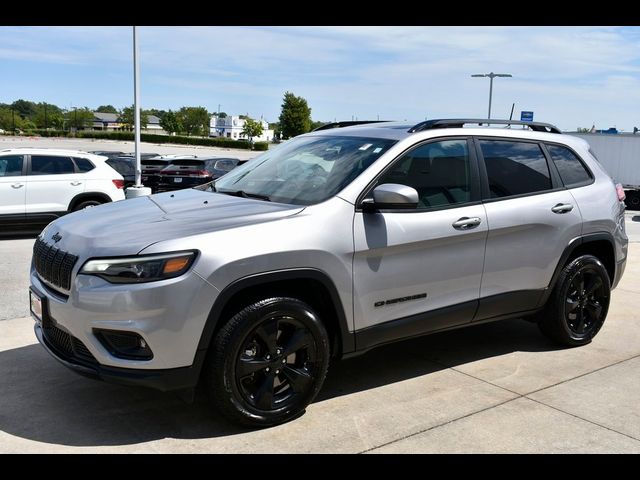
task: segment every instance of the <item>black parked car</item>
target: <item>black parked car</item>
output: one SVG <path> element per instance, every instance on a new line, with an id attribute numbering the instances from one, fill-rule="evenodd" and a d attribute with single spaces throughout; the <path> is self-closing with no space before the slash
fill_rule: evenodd
<path id="1" fill-rule="evenodd" d="M 128 157 L 111 157 L 105 162 L 110 166 L 119 173 L 121 174 L 124 180 L 124 188 L 127 188 L 135 184 L 135 160 Z"/>
<path id="2" fill-rule="evenodd" d="M 93 151 L 87 152 L 97 155 L 105 156 L 111 158 L 113 158 L 128 155 L 124 152 L 118 151 L 106 151 L 100 150 L 98 151 Z"/>
<path id="3" fill-rule="evenodd" d="M 159 173 L 159 182 L 157 186 L 157 191 L 168 191 L 194 187 L 217 179 L 246 161 L 235 158 L 205 157 L 195 158 L 178 158 L 170 159 L 170 163 Z"/>
<path id="4" fill-rule="evenodd" d="M 152 189 L 152 193 L 156 193 L 157 191 L 159 180 L 159 173 L 169 164 L 169 160 L 158 156 L 154 158 L 141 159 L 142 184 Z"/>

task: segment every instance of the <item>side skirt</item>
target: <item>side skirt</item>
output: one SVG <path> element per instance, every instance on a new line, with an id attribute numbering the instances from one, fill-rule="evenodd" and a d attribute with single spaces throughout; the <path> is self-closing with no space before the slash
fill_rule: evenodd
<path id="1" fill-rule="evenodd" d="M 356 356 L 378 346 L 402 340 L 467 326 L 496 321 L 517 318 L 535 313 L 540 310 L 537 306 L 545 290 L 528 290 L 507 293 L 467 302 L 402 318 L 359 330 L 355 332 L 356 344 L 356 350 L 353 354 L 342 356 L 346 358 Z"/>

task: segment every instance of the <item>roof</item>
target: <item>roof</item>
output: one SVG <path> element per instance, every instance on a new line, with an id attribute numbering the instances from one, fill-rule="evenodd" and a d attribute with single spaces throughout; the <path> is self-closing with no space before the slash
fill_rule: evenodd
<path id="1" fill-rule="evenodd" d="M 117 122 L 118 114 L 109 113 L 97 112 L 93 112 L 94 117 L 94 121 L 97 121 L 111 123 L 115 123 Z"/>

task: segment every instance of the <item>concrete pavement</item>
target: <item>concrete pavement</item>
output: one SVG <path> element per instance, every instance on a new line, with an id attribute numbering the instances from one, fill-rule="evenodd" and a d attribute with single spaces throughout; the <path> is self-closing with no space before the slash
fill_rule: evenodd
<path id="1" fill-rule="evenodd" d="M 519 320 L 480 325 L 386 346 L 354 359 L 332 365 L 325 386 L 304 416 L 288 424 L 254 432 L 232 426 L 210 409 L 201 391 L 193 405 L 187 405 L 173 395 L 142 389 L 116 386 L 79 377 L 54 361 L 35 341 L 32 320 L 26 316 L 26 287 L 20 273 L 27 265 L 33 240 L 0 240 L 0 258 L 11 257 L 0 265 L 0 272 L 12 271 L 13 280 L 1 284 L 0 319 L 0 335 L 0 452 L 168 452 L 181 453 L 292 452 L 381 453 L 396 452 L 623 453 L 640 453 L 640 305 L 640 218 L 627 214 L 627 228 L 632 240 L 626 274 L 613 294 L 609 315 L 601 332 L 589 346 L 570 349 L 557 348 L 542 336 L 534 324 Z M 25 304 L 14 305 L 23 295 Z"/>

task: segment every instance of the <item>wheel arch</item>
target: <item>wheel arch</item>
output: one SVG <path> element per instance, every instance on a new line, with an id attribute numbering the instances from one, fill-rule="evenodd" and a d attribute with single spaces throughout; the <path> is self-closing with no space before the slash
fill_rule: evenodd
<path id="1" fill-rule="evenodd" d="M 83 192 L 73 197 L 69 204 L 68 211 L 72 211 L 77 205 L 85 201 L 92 200 L 97 200 L 103 203 L 107 203 L 112 201 L 110 197 L 104 193 L 98 192 Z"/>
<path id="2" fill-rule="evenodd" d="M 321 314 L 331 339 L 331 355 L 339 357 L 355 350 L 355 335 L 349 331 L 346 315 L 336 287 L 327 274 L 317 269 L 309 268 L 300 268 L 274 271 L 255 274 L 234 281 L 220 292 L 209 314 L 198 345 L 198 350 L 206 350 L 217 332 L 222 326 L 221 320 L 233 314 L 245 306 L 259 300 L 272 296 L 291 296 L 306 302 Z"/>
<path id="3" fill-rule="evenodd" d="M 545 304 L 551 294 L 564 267 L 572 260 L 582 255 L 594 255 L 602 262 L 609 276 L 612 287 L 616 277 L 615 244 L 613 236 L 607 232 L 599 232 L 595 233 L 587 234 L 572 240 L 565 249 L 557 265 L 549 285 L 543 295 L 539 307 Z"/>

